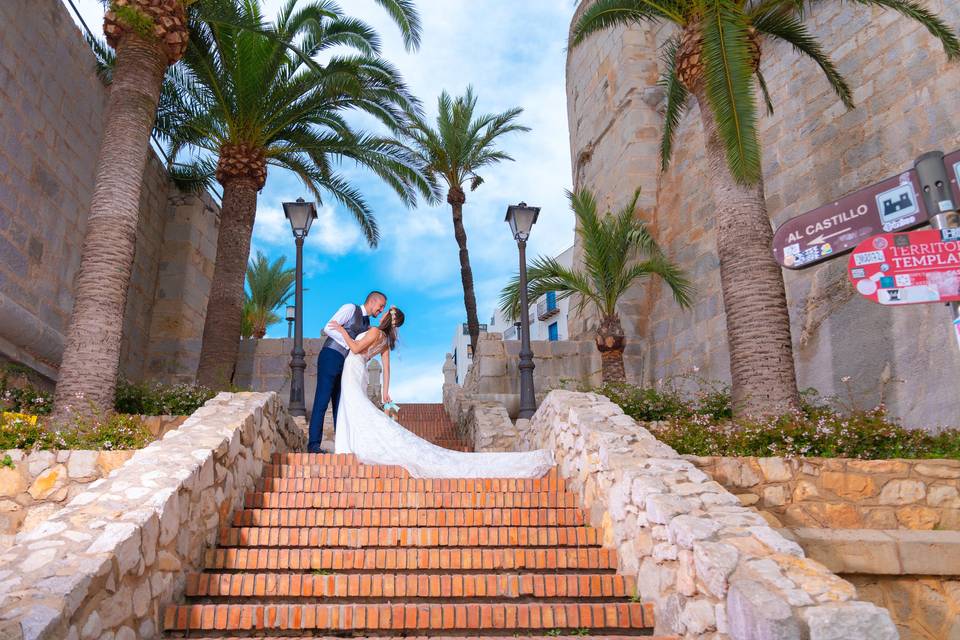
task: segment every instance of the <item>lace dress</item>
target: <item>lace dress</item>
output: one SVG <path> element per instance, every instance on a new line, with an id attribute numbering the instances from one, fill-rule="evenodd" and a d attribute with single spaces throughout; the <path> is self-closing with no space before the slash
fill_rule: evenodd
<path id="1" fill-rule="evenodd" d="M 437 446 L 415 435 L 380 411 L 367 397 L 367 362 L 382 351 L 386 340 L 382 338 L 361 354 L 350 353 L 346 359 L 341 381 L 341 392 L 335 442 L 335 453 L 352 453 L 364 464 L 401 465 L 415 478 L 540 478 L 554 465 L 553 454 L 545 450 L 526 452 L 457 452 Z"/>

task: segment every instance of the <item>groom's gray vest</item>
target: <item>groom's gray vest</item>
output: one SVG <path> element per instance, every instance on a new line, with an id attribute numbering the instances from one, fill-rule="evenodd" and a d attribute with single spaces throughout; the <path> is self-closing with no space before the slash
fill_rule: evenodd
<path id="1" fill-rule="evenodd" d="M 357 336 L 365 330 L 363 319 L 363 314 L 360 305 L 355 305 L 354 313 L 348 322 L 342 325 L 351 338 L 356 339 Z M 328 336 L 325 341 L 322 348 L 330 348 L 346 356 L 350 351 Z"/>

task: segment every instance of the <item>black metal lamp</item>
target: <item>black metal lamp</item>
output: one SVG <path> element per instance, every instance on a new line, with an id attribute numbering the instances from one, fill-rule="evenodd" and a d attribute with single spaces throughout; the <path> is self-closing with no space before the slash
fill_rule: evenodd
<path id="1" fill-rule="evenodd" d="M 507 210 L 505 221 L 509 223 L 513 235 L 516 240 L 525 242 L 529 237 L 532 227 L 536 222 L 540 211 L 540 207 L 528 207 L 525 202 L 521 202 L 517 205 L 510 205 Z"/>
<path id="2" fill-rule="evenodd" d="M 505 221 L 509 223 L 511 231 L 518 244 L 520 265 L 520 304 L 521 308 L 520 329 L 521 345 L 519 355 L 520 385 L 520 404 L 518 418 L 529 419 L 535 412 L 536 408 L 533 372 L 535 367 L 530 342 L 529 306 L 527 286 L 526 260 L 525 256 L 526 242 L 539 215 L 540 207 L 530 207 L 523 201 L 516 205 L 508 206 Z"/>
<path id="3" fill-rule="evenodd" d="M 294 416 L 306 416 L 304 393 L 305 352 L 303 348 L 303 274 L 302 263 L 303 243 L 313 222 L 318 216 L 314 202 L 305 202 L 303 198 L 298 198 L 295 202 L 283 203 L 285 216 L 289 221 L 295 238 L 296 250 L 295 302 L 293 309 L 294 339 L 290 365 L 292 372 L 288 411 Z M 287 321 L 291 320 L 291 307 L 287 306 Z"/>

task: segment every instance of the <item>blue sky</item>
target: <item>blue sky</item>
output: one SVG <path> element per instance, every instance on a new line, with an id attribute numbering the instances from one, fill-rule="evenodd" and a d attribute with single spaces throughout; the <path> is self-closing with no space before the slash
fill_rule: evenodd
<path id="1" fill-rule="evenodd" d="M 500 288 L 517 267 L 516 247 L 503 220 L 507 205 L 521 200 L 543 208 L 531 239 L 531 254 L 558 254 L 573 243 L 573 218 L 563 196 L 571 181 L 564 75 L 566 35 L 574 8 L 574 0 L 484 0 L 419 0 L 417 4 L 423 20 L 423 43 L 418 53 L 406 53 L 394 24 L 372 0 L 341 0 L 349 14 L 367 21 L 381 33 L 384 56 L 397 66 L 430 115 L 435 115 L 436 98 L 444 88 L 457 95 L 472 83 L 482 112 L 501 111 L 516 105 L 525 108 L 521 121 L 533 131 L 504 138 L 502 146 L 516 159 L 482 172 L 485 182 L 475 193 L 468 192 L 464 215 L 481 323 L 490 320 Z M 360 302 L 370 288 L 382 289 L 408 320 L 401 332 L 401 344 L 393 355 L 393 397 L 397 402 L 439 401 L 442 381 L 441 367 L 456 327 L 465 320 L 457 247 L 447 204 L 406 209 L 392 192 L 369 173 L 344 166 L 375 211 L 383 238 L 377 250 L 366 247 L 355 223 L 337 206 L 324 205 L 305 245 L 305 336 L 318 336 L 326 320 L 343 302 Z M 280 203 L 309 195 L 294 176 L 273 167 L 259 199 L 253 246 L 273 258 L 284 254 L 293 265 L 293 241 Z M 99 0 L 74 0 L 89 26 L 99 32 L 103 10 Z M 267 337 L 286 337 L 286 324 L 272 326 Z M 265 0 L 266 16 L 274 16 L 281 0 Z"/>

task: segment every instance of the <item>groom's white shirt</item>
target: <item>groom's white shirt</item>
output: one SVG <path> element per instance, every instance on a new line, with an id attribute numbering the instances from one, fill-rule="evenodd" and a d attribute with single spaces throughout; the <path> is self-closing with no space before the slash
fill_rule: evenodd
<path id="1" fill-rule="evenodd" d="M 333 329 L 332 324 L 335 322 L 341 325 L 345 325 L 352 317 L 355 309 L 358 306 L 352 303 L 348 303 L 341 306 L 328 322 L 324 329 L 325 334 L 344 348 L 349 352 L 349 347 L 345 339 L 341 333 Z M 360 305 L 361 314 L 365 316 L 369 315 L 364 305 Z"/>

